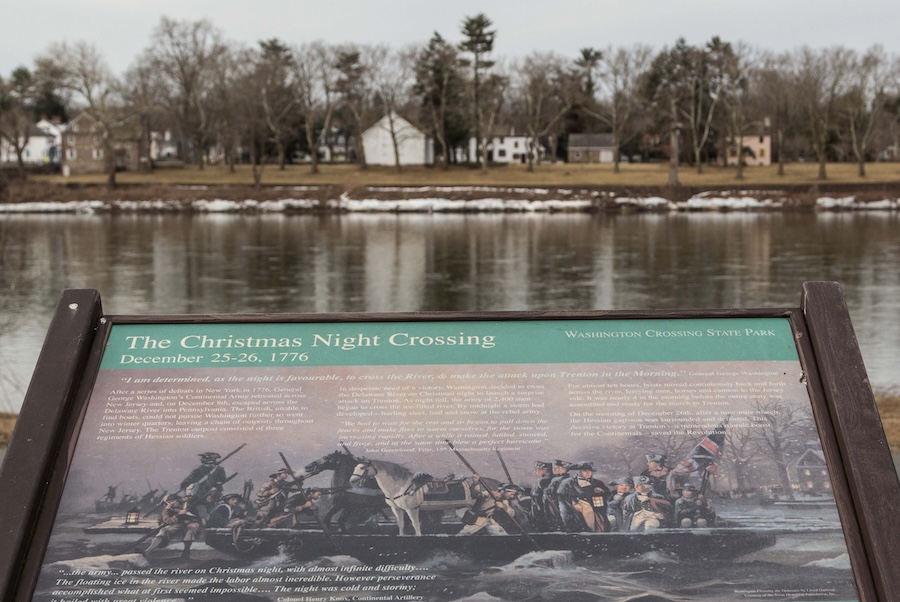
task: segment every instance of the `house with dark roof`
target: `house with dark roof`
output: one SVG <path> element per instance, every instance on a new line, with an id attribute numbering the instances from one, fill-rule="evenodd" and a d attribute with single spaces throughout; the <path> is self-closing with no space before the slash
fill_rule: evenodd
<path id="1" fill-rule="evenodd" d="M 613 143 L 613 135 L 608 133 L 596 134 L 585 134 L 570 134 L 568 138 L 568 145 L 567 162 L 572 163 L 614 163 L 615 151 Z"/>
<path id="2" fill-rule="evenodd" d="M 804 493 L 830 493 L 832 488 L 824 454 L 820 449 L 809 448 L 792 464 L 794 489 Z"/>

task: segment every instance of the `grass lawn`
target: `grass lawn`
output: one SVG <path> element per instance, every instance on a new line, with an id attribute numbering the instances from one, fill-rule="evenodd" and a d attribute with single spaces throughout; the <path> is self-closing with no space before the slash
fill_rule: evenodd
<path id="1" fill-rule="evenodd" d="M 354 165 L 321 165 L 319 174 L 311 174 L 309 165 L 289 165 L 282 171 L 276 166 L 266 166 L 263 176 L 263 185 L 335 185 L 347 187 L 364 186 L 549 186 L 553 187 L 600 186 L 666 186 L 669 168 L 666 163 L 622 164 L 620 174 L 615 174 L 610 164 L 539 164 L 532 173 L 520 164 L 492 167 L 486 174 L 477 168 L 453 167 L 445 171 L 428 167 L 405 167 L 399 172 L 393 167 L 372 167 L 361 171 Z M 679 176 L 682 185 L 717 189 L 738 187 L 824 184 L 817 177 L 818 165 L 809 163 L 787 164 L 785 176 L 777 176 L 777 166 L 744 168 L 744 179 L 736 180 L 734 167 L 705 166 L 702 174 L 687 166 L 680 167 Z M 252 179 L 249 166 L 242 165 L 232 174 L 223 166 L 208 166 L 201 170 L 194 166 L 160 169 L 152 173 L 120 172 L 116 181 L 126 184 L 171 185 L 251 185 Z M 900 182 L 900 163 L 873 163 L 867 165 L 867 176 L 861 179 L 857 174 L 857 165 L 849 163 L 834 163 L 827 166 L 828 184 L 868 184 Z M 52 183 L 104 184 L 106 176 L 98 175 L 61 176 L 35 176 L 34 180 Z"/>
<path id="2" fill-rule="evenodd" d="M 896 453 L 900 452 L 900 395 L 892 395 L 882 394 L 876 396 L 876 400 L 881 418 L 888 441 L 892 451 Z"/>

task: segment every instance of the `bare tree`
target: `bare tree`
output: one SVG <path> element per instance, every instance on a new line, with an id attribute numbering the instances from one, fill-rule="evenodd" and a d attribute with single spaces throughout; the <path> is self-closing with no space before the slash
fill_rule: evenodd
<path id="1" fill-rule="evenodd" d="M 153 58 L 152 64 L 164 81 L 167 105 L 173 112 L 182 142 L 190 147 L 181 151 L 188 155 L 192 153 L 199 170 L 204 168 L 205 154 L 211 144 L 212 118 L 210 111 L 211 96 L 210 92 L 216 61 L 227 52 L 220 32 L 209 20 L 187 21 L 177 21 L 163 16 L 153 34 L 153 44 L 149 52 Z"/>
<path id="2" fill-rule="evenodd" d="M 119 83 L 100 54 L 96 47 L 85 42 L 70 43 L 64 42 L 53 45 L 37 59 L 38 70 L 47 72 L 65 88 L 74 93 L 77 100 L 85 104 L 85 112 L 91 120 L 91 135 L 95 136 L 102 146 L 107 176 L 107 185 L 111 188 L 116 187 L 116 157 L 115 136 L 123 127 L 127 118 L 122 109 Z"/>
<path id="3" fill-rule="evenodd" d="M 373 50 L 372 76 L 376 95 L 382 107 L 387 120 L 388 131 L 391 137 L 397 172 L 401 171 L 400 149 L 404 135 L 397 120 L 398 111 L 409 97 L 414 74 L 415 57 L 418 53 L 415 48 L 409 47 L 395 52 L 386 46 L 379 46 Z"/>
<path id="4" fill-rule="evenodd" d="M 743 497 L 746 497 L 746 492 L 752 488 L 751 483 L 752 467 L 760 451 L 758 439 L 751 428 L 729 427 L 726 442 L 726 450 L 723 457 L 733 470 L 737 488 Z"/>
<path id="5" fill-rule="evenodd" d="M 151 56 L 145 51 L 134 63 L 124 75 L 122 84 L 124 102 L 137 116 L 140 122 L 141 142 L 139 151 L 141 154 L 140 163 L 143 170 L 152 171 L 153 165 L 151 150 L 153 144 L 152 135 L 162 121 L 165 99 L 161 92 L 163 85 L 158 73 L 152 66 Z"/>
<path id="6" fill-rule="evenodd" d="M 722 76 L 724 81 L 723 92 L 725 96 L 725 106 L 728 117 L 729 147 L 734 149 L 737 161 L 736 172 L 736 179 L 744 179 L 744 143 L 743 139 L 746 132 L 753 127 L 760 128 L 762 122 L 748 119 L 747 106 L 747 98 L 749 87 L 750 75 L 755 63 L 751 49 L 743 43 L 738 43 L 730 54 L 724 56 L 721 68 Z M 726 149 L 726 165 L 729 150 Z"/>
<path id="7" fill-rule="evenodd" d="M 372 79 L 373 65 L 370 60 L 374 53 L 373 48 L 353 45 L 346 45 L 337 49 L 335 68 L 340 72 L 335 86 L 339 96 L 339 108 L 350 115 L 347 121 L 348 138 L 352 136 L 354 143 L 354 149 L 360 170 L 368 169 L 364 147 L 362 143 L 362 134 L 369 117 L 374 93 Z"/>
<path id="8" fill-rule="evenodd" d="M 607 108 L 606 114 L 601 114 L 601 118 L 609 127 L 613 137 L 614 173 L 620 173 L 621 146 L 635 135 L 633 124 L 636 112 L 640 105 L 639 100 L 641 78 L 650 64 L 652 51 L 649 46 L 637 44 L 629 48 L 607 49 L 602 53 L 599 86 Z"/>
<path id="9" fill-rule="evenodd" d="M 511 80 L 503 65 L 498 64 L 493 71 L 484 78 L 481 85 L 481 112 L 484 137 L 480 142 L 480 160 L 482 167 L 482 172 L 486 174 L 488 142 L 488 133 L 493 131 L 504 105 Z"/>
<path id="10" fill-rule="evenodd" d="M 253 119 L 262 108 L 258 96 L 259 82 L 248 77 L 246 72 L 255 69 L 259 54 L 237 43 L 226 43 L 210 71 L 208 96 L 209 132 L 208 136 L 220 145 L 224 161 L 230 173 L 235 173 L 239 151 L 245 143 L 245 119 L 250 119 L 244 113 L 249 109 L 254 111 Z M 244 101 L 247 94 L 251 94 L 256 99 L 252 105 L 246 105 Z M 257 174 L 254 167 L 254 181 L 258 185 L 261 172 Z"/>
<path id="11" fill-rule="evenodd" d="M 295 58 L 293 63 L 295 71 L 300 109 L 304 119 L 304 127 L 311 160 L 311 173 L 315 174 L 319 172 L 319 152 L 321 141 L 320 132 L 328 137 L 338 99 L 337 84 L 340 74 L 335 67 L 335 50 L 319 40 L 296 48 L 293 53 Z"/>
<path id="12" fill-rule="evenodd" d="M 792 72 L 792 57 L 787 53 L 776 54 L 767 52 L 760 57 L 758 68 L 751 72 L 752 80 L 748 88 L 758 100 L 762 113 L 769 118 L 769 125 L 774 144 L 774 150 L 778 163 L 777 174 L 782 177 L 785 173 L 786 150 L 786 136 L 793 129 L 797 110 L 797 96 L 794 87 L 794 76 Z"/>
<path id="13" fill-rule="evenodd" d="M 726 73 L 727 66 L 732 62 L 733 52 L 732 45 L 715 36 L 704 49 L 695 49 L 688 54 L 690 81 L 689 102 L 681 109 L 689 124 L 697 173 L 702 173 L 703 169 L 702 153 L 710 138 L 711 128 L 716 114 L 716 110 L 723 98 L 728 79 Z"/>
<path id="14" fill-rule="evenodd" d="M 267 107 L 265 102 L 260 102 L 259 91 L 272 83 L 271 56 L 267 57 L 265 47 L 257 50 L 243 49 L 235 53 L 232 68 L 228 70 L 227 84 L 222 85 L 228 92 L 228 97 L 234 109 L 234 123 L 241 145 L 248 153 L 254 187 L 259 188 L 269 153 L 270 142 L 273 138 L 271 107 Z M 283 150 L 276 145 L 278 154 L 282 156 Z"/>
<path id="15" fill-rule="evenodd" d="M 836 46 L 816 52 L 808 47 L 800 48 L 794 59 L 796 67 L 796 90 L 806 114 L 811 144 L 818 160 L 818 179 L 823 180 L 827 179 L 826 164 L 829 156 L 830 138 L 834 133 L 839 109 L 839 102 L 846 90 L 848 74 L 852 64 L 852 52 L 845 48 Z"/>
<path id="16" fill-rule="evenodd" d="M 547 135 L 574 103 L 573 99 L 565 100 L 557 93 L 565 87 L 558 84 L 565 76 L 565 59 L 553 53 L 545 53 L 535 52 L 525 58 L 521 66 L 513 71 L 518 72 L 518 80 L 516 84 L 517 96 L 524 105 L 524 111 L 528 136 L 527 171 L 534 171 L 534 160 L 539 157 L 540 138 Z"/>
<path id="17" fill-rule="evenodd" d="M 810 440 L 815 434 L 815 426 L 809 413 L 798 405 L 778 399 L 771 399 L 764 402 L 756 402 L 756 409 L 761 421 L 754 429 L 765 453 L 774 463 L 777 468 L 782 487 L 786 495 L 793 499 L 793 492 L 789 469 L 791 459 L 802 451 L 802 442 Z"/>
<path id="18" fill-rule="evenodd" d="M 579 49 L 579 54 L 575 61 L 576 73 L 581 82 L 578 104 L 581 113 L 585 116 L 587 133 L 589 137 L 594 133 L 594 121 L 599 117 L 597 100 L 596 96 L 597 92 L 596 76 L 603 54 L 600 50 L 589 47 Z M 589 151 L 587 157 L 589 163 L 593 162 L 593 155 Z"/>
<path id="19" fill-rule="evenodd" d="M 10 79 L 5 82 L 0 77 L 0 140 L 5 140 L 16 156 L 17 168 L 20 177 L 24 179 L 26 175 L 24 160 L 24 151 L 30 139 L 31 128 L 34 120 L 32 107 L 35 88 L 35 79 L 30 70 L 23 66 L 13 69 Z"/>
<path id="20" fill-rule="evenodd" d="M 860 57 L 853 57 L 853 65 L 850 71 L 850 88 L 845 98 L 844 115 L 851 138 L 852 152 L 858 163 L 858 174 L 861 178 L 866 176 L 865 159 L 871 147 L 876 128 L 886 108 L 886 90 L 891 83 L 897 80 L 899 74 L 893 70 L 889 57 L 881 45 L 874 45 Z"/>

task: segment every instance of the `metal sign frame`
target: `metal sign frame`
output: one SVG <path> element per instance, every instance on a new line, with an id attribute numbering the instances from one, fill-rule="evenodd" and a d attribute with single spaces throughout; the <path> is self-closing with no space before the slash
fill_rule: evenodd
<path id="1" fill-rule="evenodd" d="M 900 524 L 895 515 L 900 486 L 840 285 L 829 282 L 804 283 L 800 307 L 763 309 L 546 312 L 456 312 L 363 314 L 104 316 L 98 291 L 77 289 L 63 291 L 50 326 L 0 475 L 0 572 L 0 599 L 15 601 L 29 600 L 36 584 L 80 430 L 80 422 L 97 376 L 110 329 L 115 324 L 317 323 L 466 321 L 617 320 L 672 318 L 788 318 L 794 334 L 826 460 L 860 599 L 866 601 L 900 600 Z"/>

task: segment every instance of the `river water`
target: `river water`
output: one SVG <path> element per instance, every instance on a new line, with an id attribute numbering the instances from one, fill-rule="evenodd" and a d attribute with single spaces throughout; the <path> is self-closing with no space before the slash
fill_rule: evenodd
<path id="1" fill-rule="evenodd" d="M 842 283 L 871 382 L 879 390 L 900 390 L 900 216 L 896 212 L 756 213 L 731 212 L 626 215 L 542 214 L 438 215 L 357 214 L 322 216 L 196 214 L 192 215 L 5 215 L 0 218 L 3 296 L 0 301 L 0 411 L 18 411 L 59 294 L 63 288 L 98 288 L 107 314 L 505 310 L 798 307 L 803 281 L 832 280 Z"/>

